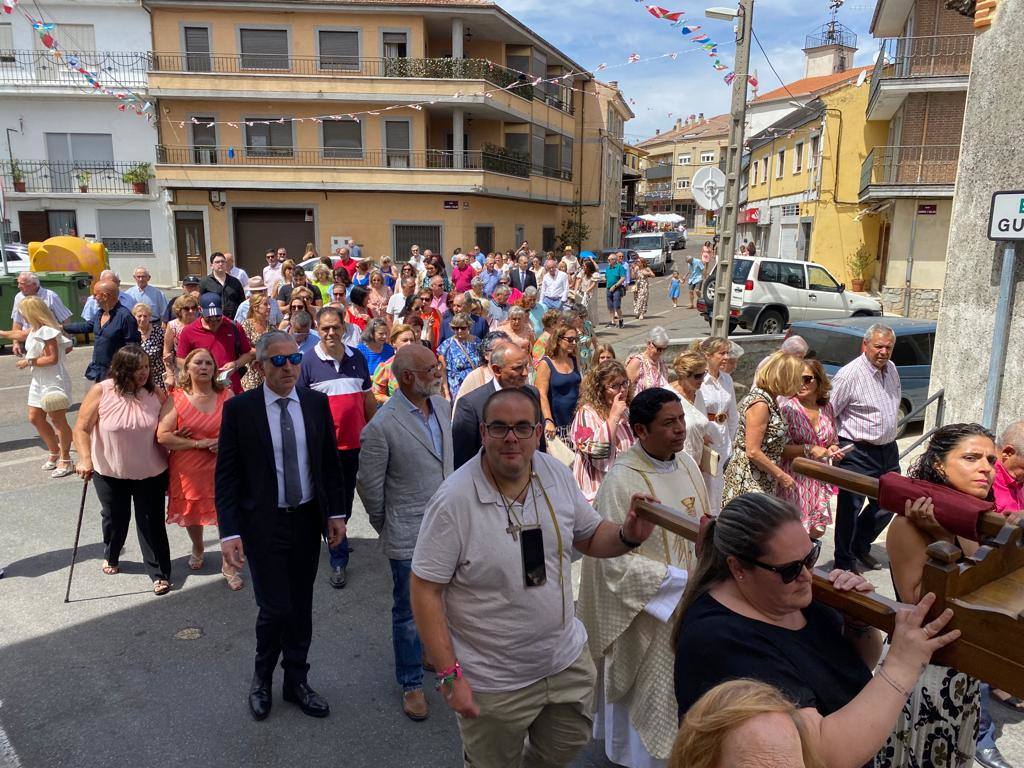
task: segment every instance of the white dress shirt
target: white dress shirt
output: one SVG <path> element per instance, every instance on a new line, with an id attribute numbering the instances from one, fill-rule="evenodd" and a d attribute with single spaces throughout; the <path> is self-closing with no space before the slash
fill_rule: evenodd
<path id="1" fill-rule="evenodd" d="M 51 290 L 41 286 L 35 296 L 44 302 L 60 324 L 71 318 L 72 314 L 64 305 L 58 294 Z M 19 291 L 14 298 L 11 316 L 12 322 L 16 323 L 25 327 L 28 323 L 19 311 L 19 306 L 25 295 Z"/>
<path id="2" fill-rule="evenodd" d="M 843 439 L 883 446 L 896 440 L 899 407 L 902 389 L 898 371 L 890 359 L 881 371 L 871 364 L 866 355 L 862 354 L 841 368 L 832 379 L 832 392 L 830 398 L 839 435 Z"/>
<path id="3" fill-rule="evenodd" d="M 314 489 L 302 410 L 295 388 L 286 396 L 289 401 L 288 410 L 291 417 L 295 433 L 299 472 L 302 495 L 300 503 L 304 504 L 312 500 L 314 495 Z M 280 423 L 281 409 L 277 402 L 281 397 L 264 384 L 263 388 L 272 443 L 277 481 L 277 506 L 286 508 L 283 446 Z"/>
<path id="4" fill-rule="evenodd" d="M 275 284 L 282 279 L 281 263 L 275 263 L 273 266 L 269 265 L 264 267 L 262 272 L 263 276 L 264 284 L 267 287 L 268 291 L 272 291 Z"/>
<path id="5" fill-rule="evenodd" d="M 249 277 L 246 271 L 240 267 L 234 266 L 228 273 L 239 280 L 244 290 L 248 288 Z"/>
<path id="6" fill-rule="evenodd" d="M 137 285 L 128 289 L 125 293 L 129 296 L 136 300 L 136 303 L 143 303 L 150 307 L 153 313 L 153 319 L 158 323 L 163 320 L 166 314 L 168 304 L 168 300 L 160 290 L 151 285 L 147 285 L 145 289 L 140 289 Z"/>
<path id="7" fill-rule="evenodd" d="M 542 299 L 556 300 L 562 303 L 566 302 L 568 289 L 568 278 L 567 274 L 556 269 L 553 275 L 546 271 L 543 276 L 541 294 Z"/>

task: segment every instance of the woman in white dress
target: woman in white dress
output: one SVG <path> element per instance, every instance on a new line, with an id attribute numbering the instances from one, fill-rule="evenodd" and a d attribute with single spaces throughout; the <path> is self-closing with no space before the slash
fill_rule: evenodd
<path id="1" fill-rule="evenodd" d="M 686 428 L 684 451 L 700 466 L 705 445 L 711 443 L 708 427 L 707 409 L 701 392 L 701 388 L 708 369 L 707 361 L 699 352 L 686 352 L 677 356 L 671 365 L 676 377 L 669 387 L 676 393 L 683 405 Z M 708 479 L 705 475 L 705 485 Z"/>
<path id="2" fill-rule="evenodd" d="M 31 369 L 32 377 L 28 397 L 28 418 L 45 444 L 49 453 L 48 459 L 42 466 L 43 471 L 50 471 L 53 478 L 65 477 L 75 473 L 70 457 L 72 431 L 65 415 L 71 403 L 71 380 L 65 365 L 65 355 L 72 345 L 71 340 L 62 333 L 60 325 L 46 304 L 38 297 L 26 297 L 18 307 L 31 329 L 25 341 L 25 356 L 16 363 L 19 369 Z"/>
<path id="3" fill-rule="evenodd" d="M 731 344 L 728 339 L 709 337 L 693 345 L 692 350 L 703 354 L 707 361 L 708 369 L 700 390 L 703 398 L 709 423 L 708 432 L 712 439 L 711 447 L 720 454 L 719 473 L 715 476 L 708 477 L 708 491 L 711 514 L 716 516 L 721 508 L 725 464 L 731 456 L 731 445 L 738 427 L 737 403 L 732 378 L 720 368 L 731 351 Z"/>

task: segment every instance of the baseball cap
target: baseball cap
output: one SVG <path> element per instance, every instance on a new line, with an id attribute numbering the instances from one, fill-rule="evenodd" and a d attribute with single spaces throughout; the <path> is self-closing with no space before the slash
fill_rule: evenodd
<path id="1" fill-rule="evenodd" d="M 204 317 L 218 317 L 223 315 L 222 308 L 222 301 L 220 295 L 212 292 L 206 292 L 200 298 L 200 308 Z"/>
<path id="2" fill-rule="evenodd" d="M 201 281 L 201 277 L 197 275 L 188 275 L 181 279 L 182 285 L 198 285 Z"/>

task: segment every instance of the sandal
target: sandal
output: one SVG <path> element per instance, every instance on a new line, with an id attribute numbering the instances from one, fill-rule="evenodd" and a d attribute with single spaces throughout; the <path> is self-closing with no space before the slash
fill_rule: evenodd
<path id="1" fill-rule="evenodd" d="M 222 569 L 222 574 L 225 578 L 228 586 L 231 591 L 238 591 L 242 589 L 244 585 L 242 578 L 237 573 L 232 573 L 226 570 Z"/>
<path id="2" fill-rule="evenodd" d="M 992 689 L 991 695 L 999 704 L 1018 712 L 1024 712 L 1024 702 L 1020 698 L 999 689 Z"/>
<path id="3" fill-rule="evenodd" d="M 102 572 L 107 575 L 116 575 L 120 573 L 120 568 L 116 565 L 111 565 L 105 562 L 102 568 Z"/>
<path id="4" fill-rule="evenodd" d="M 188 562 L 188 568 L 193 571 L 200 570 L 204 563 L 204 558 L 203 553 L 197 556 L 194 552 L 190 554 Z"/>
<path id="5" fill-rule="evenodd" d="M 48 454 L 49 458 L 41 467 L 42 470 L 47 471 L 51 471 L 57 469 L 58 463 L 59 453 L 54 452 Z"/>
<path id="6" fill-rule="evenodd" d="M 70 475 L 75 474 L 74 466 L 70 459 L 66 460 L 60 460 L 51 474 L 51 478 L 57 479 L 65 477 Z"/>
<path id="7" fill-rule="evenodd" d="M 159 596 L 167 594 L 171 588 L 171 583 L 165 579 L 158 579 L 153 582 L 153 590 L 155 595 Z"/>

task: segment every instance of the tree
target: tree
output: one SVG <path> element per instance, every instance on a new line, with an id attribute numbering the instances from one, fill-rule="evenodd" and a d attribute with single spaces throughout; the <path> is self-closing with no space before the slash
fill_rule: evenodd
<path id="1" fill-rule="evenodd" d="M 578 252 L 582 250 L 582 244 L 588 237 L 590 233 L 590 226 L 583 221 L 582 205 L 575 203 L 567 210 L 566 217 L 562 222 L 561 231 L 556 239 L 557 251 L 562 251 L 567 246 L 571 247 Z"/>

